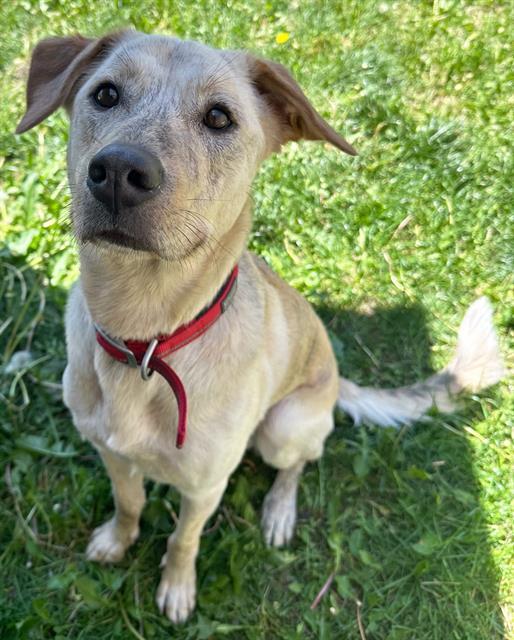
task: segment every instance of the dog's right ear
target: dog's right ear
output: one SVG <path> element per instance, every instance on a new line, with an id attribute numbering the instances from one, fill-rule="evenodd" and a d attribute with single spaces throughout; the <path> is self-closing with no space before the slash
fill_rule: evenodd
<path id="1" fill-rule="evenodd" d="M 25 114 L 16 129 L 16 133 L 23 133 L 38 124 L 60 107 L 66 103 L 77 81 L 83 74 L 91 62 L 108 50 L 119 40 L 124 32 L 117 32 L 98 39 L 90 39 L 79 36 L 49 38 L 39 42 L 33 51 L 27 85 L 26 98 L 27 106 Z"/>
<path id="2" fill-rule="evenodd" d="M 277 151 L 284 142 L 302 139 L 326 141 L 348 154 L 353 156 L 357 155 L 357 151 L 330 126 L 313 107 L 290 72 L 281 64 L 247 54 L 246 59 L 250 77 L 257 91 L 266 102 L 271 111 L 273 124 L 268 127 L 273 151 Z"/>

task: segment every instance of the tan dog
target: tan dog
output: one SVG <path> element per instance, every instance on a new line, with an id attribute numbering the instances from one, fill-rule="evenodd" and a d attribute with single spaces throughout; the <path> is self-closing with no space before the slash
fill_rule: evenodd
<path id="1" fill-rule="evenodd" d="M 450 395 L 464 388 L 478 389 L 498 381 L 502 370 L 488 302 L 483 298 L 470 308 L 461 328 L 456 357 L 445 371 L 416 386 L 393 391 L 363 389 L 339 377 L 334 356 L 324 327 L 307 302 L 244 248 L 251 223 L 249 188 L 262 160 L 289 140 L 306 139 L 327 141 L 351 155 L 355 152 L 314 110 L 292 77 L 282 66 L 239 52 L 225 52 L 173 38 L 125 32 L 94 40 L 75 37 L 41 41 L 34 51 L 28 83 L 27 111 L 17 130 L 26 131 L 64 104 L 72 118 L 67 165 L 73 198 L 72 221 L 80 252 L 81 277 L 70 296 L 66 319 L 68 363 L 64 376 L 64 398 L 78 430 L 96 446 L 111 477 L 116 510 L 113 518 L 94 531 L 86 553 L 91 560 L 117 562 L 138 536 L 138 522 L 145 499 L 143 477 L 176 486 L 182 496 L 179 523 L 169 539 L 156 602 L 172 621 L 185 620 L 195 604 L 195 564 L 202 528 L 219 503 L 230 476 L 250 445 L 279 473 L 264 503 L 262 523 L 267 543 L 280 546 L 291 539 L 295 522 L 298 479 L 306 462 L 320 457 L 325 439 L 332 429 L 336 401 L 356 419 L 387 424 L 410 423 L 433 405 L 448 409 Z M 175 447 L 179 406 L 160 374 L 143 381 L 138 370 L 116 361 L 96 342 L 94 322 L 115 339 L 149 341 L 190 322 L 217 297 L 235 264 L 239 264 L 238 286 L 225 313 L 199 338 L 165 358 L 183 381 L 189 403 L 186 442 L 182 450 Z"/>

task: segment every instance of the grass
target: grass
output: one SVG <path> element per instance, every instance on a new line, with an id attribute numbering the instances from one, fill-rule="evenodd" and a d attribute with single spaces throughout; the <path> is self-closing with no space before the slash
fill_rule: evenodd
<path id="1" fill-rule="evenodd" d="M 255 223 L 250 245 L 316 306 L 329 328 L 343 373 L 359 382 L 394 386 L 416 380 L 447 362 L 463 310 L 477 295 L 486 294 L 493 300 L 502 346 L 508 352 L 513 298 L 512 28 L 514 12 L 511 2 L 422 1 L 267 2 L 103 2 L 28 0 L 2 4 L 0 50 L 0 239 L 0 461 L 5 471 L 0 489 L 0 636 L 4 639 L 248 638 L 382 640 L 489 640 L 514 637 L 513 404 L 508 381 L 464 403 L 458 414 L 398 432 L 355 428 L 341 415 L 322 460 L 309 466 L 302 481 L 297 536 L 289 550 L 266 550 L 259 531 L 259 508 L 273 473 L 249 455 L 232 479 L 223 503 L 203 538 L 199 566 L 199 605 L 189 624 L 176 629 L 157 612 L 153 599 L 158 580 L 157 566 L 179 502 L 173 490 L 150 483 L 140 540 L 118 568 L 103 568 L 86 562 L 83 553 L 90 531 L 112 511 L 108 480 L 91 446 L 80 440 L 61 401 L 58 385 L 65 361 L 62 318 L 67 289 L 77 274 L 75 251 L 65 224 L 69 200 L 65 175 L 66 119 L 59 113 L 22 138 L 12 135 L 23 109 L 23 82 L 30 50 L 43 35 L 80 31 L 92 35 L 129 23 L 141 30 L 169 32 L 223 47 L 245 47 L 288 64 L 323 115 L 361 151 L 354 160 L 316 143 L 293 144 L 264 166 L 254 186 Z M 310 605 L 330 577 L 333 581 L 315 609 Z M 290 35 L 286 43 L 275 40 L 282 31 Z"/>

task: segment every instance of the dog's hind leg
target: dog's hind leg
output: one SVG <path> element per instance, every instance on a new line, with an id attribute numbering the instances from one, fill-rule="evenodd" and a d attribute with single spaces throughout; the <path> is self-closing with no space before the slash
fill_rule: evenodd
<path id="1" fill-rule="evenodd" d="M 195 606 L 196 582 L 196 576 L 195 563 L 199 548 L 201 532 L 207 520 L 217 507 L 226 487 L 226 481 L 208 492 L 191 496 L 182 495 L 181 500 L 179 520 L 175 532 L 168 538 L 167 551 L 162 560 L 163 571 L 161 581 L 157 593 L 157 603 L 161 613 L 165 613 L 170 620 L 176 623 L 185 621 Z"/>
<path id="2" fill-rule="evenodd" d="M 279 471 L 271 488 L 265 497 L 262 514 L 262 526 L 265 539 L 268 545 L 279 547 L 288 543 L 292 538 L 296 521 L 296 505 L 299 480 L 305 463 L 299 462 L 290 468 Z"/>
<path id="3" fill-rule="evenodd" d="M 133 465 L 119 457 L 102 450 L 101 456 L 111 479 L 115 506 L 115 513 L 113 517 L 94 531 L 87 548 L 86 553 L 88 559 L 100 562 L 117 562 L 122 559 L 126 550 L 137 538 L 139 534 L 139 518 L 145 502 L 145 494 L 143 486 L 143 477 L 139 472 L 135 471 Z"/>
<path id="4" fill-rule="evenodd" d="M 337 375 L 335 371 L 328 378 L 324 377 L 318 385 L 300 387 L 272 407 L 259 427 L 253 443 L 267 464 L 279 469 L 277 476 L 272 487 L 266 496 L 263 506 L 262 525 L 266 543 L 275 546 L 281 546 L 291 541 L 296 520 L 296 504 L 299 479 L 305 463 L 321 456 L 325 439 L 333 428 L 333 408 L 337 392 Z"/>

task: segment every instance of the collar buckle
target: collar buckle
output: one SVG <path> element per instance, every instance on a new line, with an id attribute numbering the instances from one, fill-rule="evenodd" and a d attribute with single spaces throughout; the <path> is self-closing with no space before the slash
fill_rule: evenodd
<path id="1" fill-rule="evenodd" d="M 140 370 L 141 377 L 145 382 L 150 378 L 154 371 L 148 367 L 149 363 L 152 357 L 156 347 L 159 343 L 158 339 L 154 338 L 149 344 L 143 357 L 141 361 Z"/>
<path id="2" fill-rule="evenodd" d="M 120 339 L 119 340 L 112 337 L 103 330 L 98 324 L 94 323 L 94 326 L 97 333 L 101 335 L 104 340 L 112 346 L 120 351 L 125 355 L 126 359 L 126 364 L 132 368 L 138 368 L 137 360 L 135 354 L 129 349 L 124 341 Z"/>

